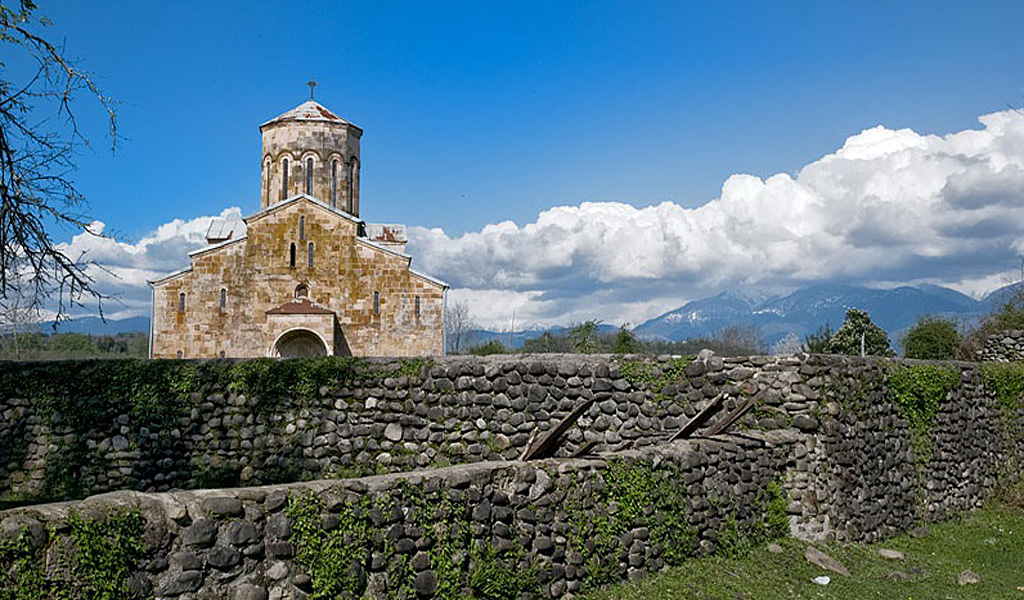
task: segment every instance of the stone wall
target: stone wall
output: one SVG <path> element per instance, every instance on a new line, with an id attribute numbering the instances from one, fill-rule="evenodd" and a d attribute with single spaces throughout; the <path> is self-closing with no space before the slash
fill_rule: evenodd
<path id="1" fill-rule="evenodd" d="M 698 554 L 741 551 L 741 546 L 786 533 L 785 500 L 778 482 L 790 461 L 789 448 L 797 434 L 792 431 L 680 442 L 588 459 L 552 459 L 535 463 L 488 462 L 415 473 L 265 487 L 152 494 L 118 492 L 75 503 L 0 512 L 0 583 L 15 591 L 28 573 L 39 573 L 40 590 L 73 590 L 86 597 L 101 586 L 116 597 L 272 599 L 326 597 L 557 598 L 608 582 L 637 578 Z M 75 548 L 92 544 L 91 533 L 110 534 L 97 523 L 117 523 L 124 553 L 102 545 L 93 549 L 95 581 L 83 579 Z"/>
<path id="2" fill-rule="evenodd" d="M 1019 411 L 1008 416 L 985 385 L 981 368 L 971 363 L 943 364 L 959 381 L 946 391 L 923 435 L 907 420 L 907 411 L 891 398 L 888 377 L 895 365 L 930 365 L 833 356 L 803 356 L 690 359 L 564 355 L 552 356 L 453 357 L 431 361 L 362 360 L 163 362 L 104 361 L 75 364 L 4 365 L 0 380 L 0 499 L 9 502 L 71 498 L 120 489 L 147 491 L 260 484 L 355 476 L 518 457 L 534 432 L 548 430 L 582 401 L 594 402 L 567 435 L 559 456 L 570 456 L 587 443 L 596 451 L 616 451 L 661 443 L 721 392 L 733 394 L 715 420 L 747 396 L 758 400 L 738 428 L 765 431 L 793 428 L 801 432 L 798 467 L 787 475 L 800 535 L 862 538 L 876 531 L 899 531 L 919 515 L 934 518 L 977 504 L 995 483 L 999 465 L 1013 464 L 1020 452 L 1018 437 L 1005 434 L 1005 423 L 1022 423 Z M 71 370 L 79 375 L 71 381 L 63 375 Z M 917 481 L 922 467 L 928 484 Z"/>
<path id="3" fill-rule="evenodd" d="M 1024 330 L 1005 330 L 992 335 L 987 340 L 979 355 L 978 359 L 982 361 L 1007 362 L 1024 360 Z"/>
<path id="4" fill-rule="evenodd" d="M 489 580 L 541 597 L 557 597 L 582 587 L 636 576 L 692 555 L 728 549 L 785 529 L 805 539 L 874 540 L 978 506 L 999 486 L 1018 477 L 1024 454 L 1024 370 L 1009 364 L 937 363 L 820 356 L 679 359 L 595 356 L 509 356 L 412 361 L 113 362 L 3 366 L 0 385 L 7 397 L 0 430 L 6 497 L 30 496 L 62 471 L 85 492 L 120 486 L 146 490 L 203 485 L 217 469 L 254 483 L 271 479 L 340 478 L 276 486 L 155 494 L 119 492 L 81 502 L 0 511 L 7 562 L 17 539 L 22 557 L 59 580 L 54 548 L 82 542 L 88 515 L 110 523 L 107 504 L 143 515 L 135 534 L 143 541 L 134 558 L 142 573 L 123 585 L 184 598 L 224 597 L 228 588 L 239 598 L 303 598 L 317 590 L 368 589 L 372 596 L 452 596 Z M 723 391 L 732 395 L 722 412 L 753 396 L 756 406 L 730 435 L 668 443 L 665 437 Z M 531 463 L 512 461 L 534 429 L 545 430 L 580 402 L 595 401 L 568 436 L 561 458 Z M 490 462 L 345 480 L 367 469 L 402 470 L 484 458 Z M 589 440 L 597 444 L 589 459 L 566 458 Z M 76 393 L 53 376 L 75 370 Z M 325 572 L 323 564 L 348 565 L 346 569 Z"/>

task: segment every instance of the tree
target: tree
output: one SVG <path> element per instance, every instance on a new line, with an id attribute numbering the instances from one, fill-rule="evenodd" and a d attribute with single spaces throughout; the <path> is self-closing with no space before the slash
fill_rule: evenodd
<path id="1" fill-rule="evenodd" d="M 955 358 L 962 339 L 955 322 L 951 320 L 935 316 L 924 315 L 902 336 L 903 355 L 908 358 L 940 360 L 947 360 Z"/>
<path id="2" fill-rule="evenodd" d="M 471 344 L 476 326 L 470 314 L 468 303 L 464 301 L 448 303 L 445 308 L 444 322 L 446 351 L 452 353 L 459 353 Z"/>
<path id="3" fill-rule="evenodd" d="M 787 355 L 799 353 L 804 349 L 799 339 L 795 333 L 790 332 L 776 343 L 772 349 L 772 354 L 777 355 Z"/>
<path id="4" fill-rule="evenodd" d="M 572 351 L 571 345 L 567 337 L 563 336 L 557 336 L 549 331 L 545 331 L 538 337 L 531 339 L 525 340 L 523 345 L 520 351 L 524 353 L 568 353 Z"/>
<path id="5" fill-rule="evenodd" d="M 102 310 L 103 295 L 97 291 L 87 268 L 91 264 L 84 256 L 70 257 L 56 246 L 51 235 L 54 228 L 101 235 L 90 229 L 88 220 L 79 212 L 84 205 L 84 198 L 70 178 L 78 147 L 90 143 L 79 127 L 73 108 L 83 96 L 95 100 L 106 113 L 112 144 L 116 142 L 116 119 L 112 100 L 102 94 L 90 76 L 65 56 L 63 47 L 54 45 L 39 32 L 49 24 L 47 18 L 35 15 L 36 5 L 32 0 L 0 0 L 0 47 L 5 58 L 0 73 L 0 309 L 7 309 L 13 295 L 29 299 L 31 308 L 39 308 L 46 299 L 55 297 L 57 301 L 57 321 L 67 317 L 67 310 L 89 298 L 94 299 Z M 33 65 L 24 77 L 18 78 L 19 69 L 9 69 L 8 62 Z"/>
<path id="6" fill-rule="evenodd" d="M 894 356 L 886 332 L 873 323 L 866 311 L 857 309 L 848 309 L 844 323 L 832 337 L 827 346 L 827 353 L 863 356 Z"/>
<path id="7" fill-rule="evenodd" d="M 467 347 L 464 352 L 465 354 L 481 356 L 496 354 L 506 354 L 510 351 L 505 346 L 499 339 L 495 338 L 481 344 Z"/>
<path id="8" fill-rule="evenodd" d="M 578 353 L 589 354 L 597 352 L 598 346 L 598 329 L 599 321 L 593 320 L 589 320 L 572 326 L 569 333 L 569 337 L 574 351 Z"/>
<path id="9" fill-rule="evenodd" d="M 612 353 L 617 354 L 636 354 L 641 352 L 641 347 L 633 332 L 624 325 L 617 331 L 612 349 Z"/>
<path id="10" fill-rule="evenodd" d="M 821 354 L 828 353 L 828 345 L 835 332 L 833 330 L 830 323 L 822 325 L 813 333 L 807 335 L 804 339 L 803 344 L 807 352 L 814 354 Z"/>

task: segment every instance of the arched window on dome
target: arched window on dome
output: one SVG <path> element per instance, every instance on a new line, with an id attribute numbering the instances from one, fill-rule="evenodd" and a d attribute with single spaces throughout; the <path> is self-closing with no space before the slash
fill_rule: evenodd
<path id="1" fill-rule="evenodd" d="M 313 191 L 313 164 L 314 162 L 312 156 L 306 159 L 306 195 L 312 195 Z"/>
<path id="2" fill-rule="evenodd" d="M 349 161 L 347 168 L 347 180 L 346 184 L 347 188 L 346 190 L 347 196 L 347 211 L 354 214 L 354 205 L 355 201 L 354 196 L 355 161 L 354 158 Z"/>
<path id="3" fill-rule="evenodd" d="M 287 158 L 284 158 L 282 162 L 282 177 L 281 198 L 282 200 L 287 197 L 288 181 L 288 172 L 289 162 Z"/>
<path id="4" fill-rule="evenodd" d="M 290 243 L 289 260 L 289 266 L 293 269 L 296 265 L 296 247 L 295 243 Z"/>
<path id="5" fill-rule="evenodd" d="M 178 300 L 178 312 L 181 313 L 185 312 L 186 294 L 183 292 L 179 293 Z"/>

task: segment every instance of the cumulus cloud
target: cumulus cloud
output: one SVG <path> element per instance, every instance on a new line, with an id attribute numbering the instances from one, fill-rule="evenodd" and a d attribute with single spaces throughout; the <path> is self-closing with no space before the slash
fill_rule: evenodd
<path id="1" fill-rule="evenodd" d="M 453 238 L 440 229 L 409 228 L 409 249 L 420 267 L 462 288 L 486 324 L 501 326 L 508 322 L 512 306 L 492 300 L 513 291 L 517 309 L 543 323 L 564 323 L 570 317 L 636 322 L 682 304 L 685 300 L 726 287 L 755 286 L 780 289 L 825 280 L 864 283 L 883 281 L 943 283 L 971 293 L 1004 274 L 1024 248 L 1024 117 L 1012 110 L 980 117 L 982 128 L 940 136 L 875 127 L 848 138 L 840 149 L 804 167 L 795 177 L 783 173 L 764 179 L 738 173 L 724 183 L 720 197 L 692 210 L 670 202 L 640 209 L 624 203 L 589 203 L 551 208 L 523 227 L 507 221 Z"/>
<path id="2" fill-rule="evenodd" d="M 188 220 L 176 219 L 160 226 L 134 243 L 100 235 L 107 228 L 104 222 L 94 221 L 88 231 L 74 236 L 71 241 L 58 246 L 67 256 L 90 263 L 88 274 L 93 277 L 97 291 L 113 298 L 103 306 L 106 316 L 116 319 L 149 314 L 151 303 L 148 281 L 189 266 L 188 253 L 206 246 L 205 233 L 214 218 L 241 219 L 240 208 L 232 207 L 224 210 L 217 216 L 203 216 Z M 84 306 L 85 313 L 92 313 L 93 306 Z"/>
<path id="3" fill-rule="evenodd" d="M 981 128 L 939 136 L 875 126 L 849 138 L 839 149 L 802 168 L 796 175 L 778 174 L 765 179 L 737 173 L 724 182 L 720 196 L 695 209 L 668 202 L 642 208 L 616 202 L 592 202 L 546 209 L 531 223 L 500 222 L 455 237 L 438 228 L 409 227 L 409 250 L 416 268 L 452 283 L 452 299 L 469 302 L 475 321 L 488 327 L 508 328 L 514 311 L 517 327 L 568 323 L 592 318 L 636 324 L 697 297 L 744 286 L 781 290 L 813 282 L 942 284 L 976 294 L 1002 285 L 1024 251 L 1024 117 L 1013 110 L 981 116 Z M 134 244 L 79 234 L 65 248 L 70 256 L 84 252 L 119 277 L 94 272 L 104 291 L 123 291 L 123 314 L 148 314 L 149 291 L 145 281 L 188 265 L 187 253 L 203 246 L 211 216 L 166 223 Z M 238 208 L 229 208 L 220 217 L 237 217 Z"/>

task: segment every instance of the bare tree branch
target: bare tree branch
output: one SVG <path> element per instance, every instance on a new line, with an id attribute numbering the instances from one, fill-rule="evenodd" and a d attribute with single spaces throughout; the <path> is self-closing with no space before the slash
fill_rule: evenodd
<path id="1" fill-rule="evenodd" d="M 0 299 L 5 300 L 16 294 L 19 306 L 38 311 L 47 299 L 57 298 L 57 321 L 67 318 L 68 311 L 88 300 L 96 302 L 102 316 L 102 302 L 107 298 L 96 289 L 88 268 L 93 265 L 85 256 L 69 257 L 52 238 L 53 232 L 60 230 L 102 235 L 90 229 L 88 218 L 82 214 L 85 200 L 70 177 L 75 168 L 74 159 L 78 144 L 88 146 L 89 140 L 80 129 L 73 106 L 81 99 L 96 101 L 107 114 L 112 150 L 117 142 L 116 116 L 113 99 L 103 95 L 89 74 L 79 69 L 66 55 L 63 46 L 54 45 L 36 30 L 49 24 L 45 18 L 34 16 L 36 7 L 32 0 L 19 0 L 14 8 L 0 0 L 0 55 L 37 63 L 36 71 L 23 82 L 9 80 L 10 73 L 0 61 Z"/>

